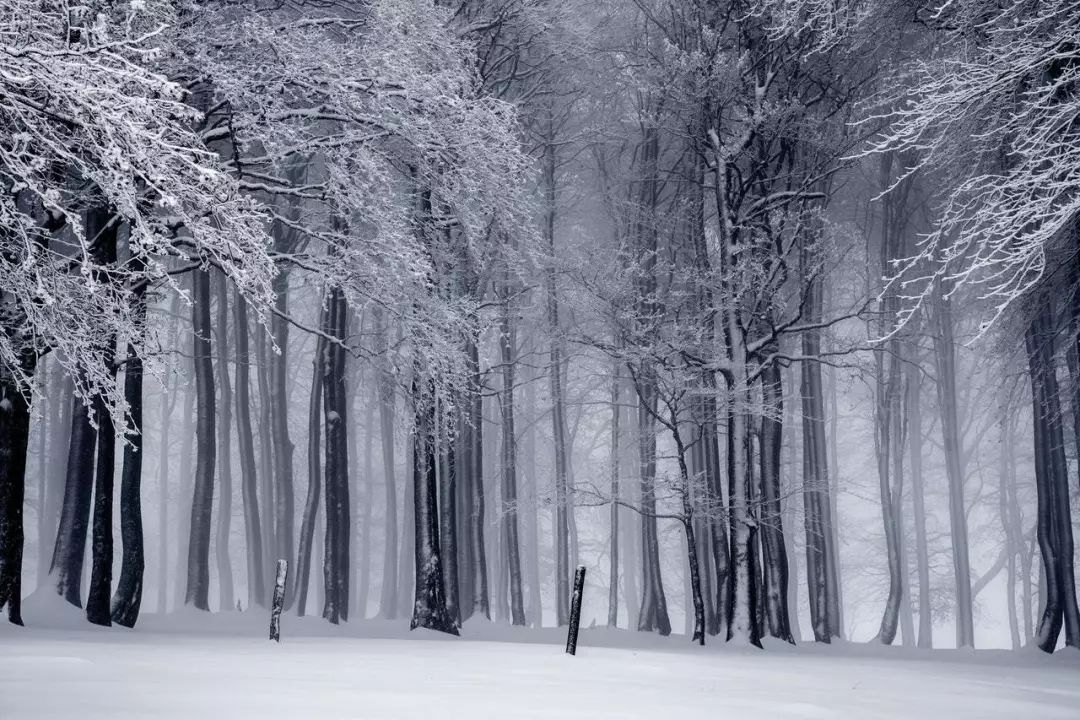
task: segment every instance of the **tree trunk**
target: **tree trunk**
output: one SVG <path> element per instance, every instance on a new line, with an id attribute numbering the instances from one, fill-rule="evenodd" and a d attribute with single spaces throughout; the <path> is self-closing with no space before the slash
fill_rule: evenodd
<path id="1" fill-rule="evenodd" d="M 469 615 L 479 613 L 482 617 L 490 619 L 486 550 L 484 541 L 485 513 L 483 459 L 483 419 L 482 380 L 479 356 L 478 338 L 470 336 L 465 347 L 470 371 L 470 380 L 468 388 L 469 404 L 469 437 L 472 442 L 468 451 L 471 462 L 469 486 L 472 492 L 471 503 L 471 521 L 469 563 L 471 567 L 473 608 Z"/>
<path id="2" fill-rule="evenodd" d="M 611 413 L 611 434 L 609 459 L 610 471 L 609 554 L 609 585 L 607 627 L 616 628 L 618 624 L 619 541 L 619 503 L 620 421 L 621 415 L 620 400 L 621 380 L 620 369 L 621 365 L 619 360 L 614 360 L 610 399 Z"/>
<path id="3" fill-rule="evenodd" d="M 116 592 L 112 600 L 111 614 L 113 622 L 126 627 L 134 627 L 140 613 L 143 585 L 144 563 L 144 537 L 142 520 L 141 489 L 144 443 L 143 426 L 143 363 L 135 347 L 129 344 L 125 366 L 124 390 L 129 416 L 129 426 L 126 431 L 121 479 L 121 523 L 122 557 L 121 572 Z M 134 290 L 133 311 L 135 325 L 141 329 L 145 321 L 146 307 L 144 298 L 145 286 L 141 284 Z M 161 530 L 164 537 L 165 526 Z"/>
<path id="4" fill-rule="evenodd" d="M 308 476 L 308 485 L 300 532 L 298 555 L 293 591 L 286 595 L 295 595 L 298 616 L 305 616 L 310 580 L 310 570 L 312 562 L 312 544 L 316 528 L 322 481 L 322 458 L 321 435 L 323 383 L 327 350 L 325 337 L 321 336 L 317 339 L 313 360 L 312 382 L 309 404 L 307 454 Z M 327 319 L 325 308 L 320 314 L 319 328 L 323 332 L 327 332 Z M 291 604 L 287 599 L 286 606 Z"/>
<path id="5" fill-rule="evenodd" d="M 348 619 L 350 557 L 349 553 L 350 509 L 348 472 L 346 358 L 344 344 L 348 328 L 347 317 L 348 307 L 342 290 L 336 286 L 330 288 L 327 304 L 328 309 L 327 330 L 338 341 L 326 343 L 323 383 L 326 430 L 325 454 L 326 500 L 326 524 L 324 570 L 325 599 L 323 617 L 333 624 Z"/>
<path id="6" fill-rule="evenodd" d="M 439 538 L 439 521 L 437 507 L 435 427 L 435 401 L 431 394 L 433 386 L 429 385 L 426 393 L 421 394 L 419 377 L 413 382 L 413 395 L 416 411 L 413 433 L 413 472 L 415 532 L 415 597 L 410 629 L 420 627 L 458 635 L 457 627 L 446 609 Z"/>
<path id="7" fill-rule="evenodd" d="M 1066 645 L 1076 647 L 1080 644 L 1080 613 L 1077 608 L 1073 561 L 1073 543 L 1067 472 L 1061 416 L 1060 393 L 1054 363 L 1054 315 L 1047 298 L 1041 298 L 1035 315 L 1025 333 L 1033 400 L 1036 481 L 1038 499 L 1037 520 L 1037 534 L 1046 588 L 1042 603 L 1043 609 L 1035 637 L 1037 646 L 1046 652 L 1054 652 L 1063 622 L 1066 630 Z"/>
<path id="8" fill-rule="evenodd" d="M 270 353 L 270 392 L 269 396 L 273 437 L 273 460 L 276 556 L 280 558 L 294 557 L 294 493 L 293 444 L 289 435 L 288 414 L 288 322 L 283 318 L 288 311 L 288 275 L 280 272 L 274 279 L 275 306 L 279 315 L 273 316 L 271 324 L 277 352 Z"/>
<path id="9" fill-rule="evenodd" d="M 918 356 L 913 352 L 906 369 L 908 398 L 907 409 L 910 460 L 919 592 L 919 619 L 917 645 L 921 648 L 933 647 L 932 634 L 932 613 L 930 595 L 929 554 L 928 547 L 922 466 L 922 437 L 921 388 L 922 370 L 918 363 Z"/>
<path id="10" fill-rule="evenodd" d="M 949 492 L 949 507 L 956 603 L 956 639 L 958 647 L 974 647 L 972 597 L 966 513 L 964 498 L 964 475 L 961 456 L 962 451 L 957 406 L 953 328 L 950 302 L 938 281 L 935 285 L 935 305 L 933 315 L 936 327 L 933 334 L 937 375 L 937 387 Z"/>
<path id="11" fill-rule="evenodd" d="M 762 501 L 760 514 L 762 550 L 765 587 L 764 606 L 770 635 L 794 644 L 787 608 L 788 580 L 788 563 L 784 538 L 780 483 L 781 454 L 783 423 L 783 393 L 781 368 L 773 362 L 763 370 L 761 382 L 764 412 L 761 430 L 761 481 Z"/>
<path id="12" fill-rule="evenodd" d="M 231 531 L 232 505 L 231 431 L 232 423 L 232 391 L 228 370 L 228 317 L 228 279 L 220 273 L 217 285 L 218 317 L 217 322 L 218 351 L 217 355 L 218 371 L 217 375 L 221 401 L 219 405 L 217 463 L 220 500 L 217 516 L 216 541 L 216 557 L 219 585 L 219 607 L 221 611 L 229 611 L 235 607 L 235 595 L 229 544 Z"/>
<path id="13" fill-rule="evenodd" d="M 259 323 L 256 327 L 257 382 L 259 401 L 259 480 L 261 515 L 262 519 L 264 573 L 267 581 L 275 577 L 277 560 L 286 559 L 277 555 L 276 524 L 277 512 L 274 487 L 274 437 L 271 418 L 272 414 L 270 396 L 270 374 L 269 366 L 272 361 L 268 335 L 263 324 Z M 273 587 L 268 586 L 265 591 L 265 597 L 269 600 Z"/>
<path id="14" fill-rule="evenodd" d="M 190 538 L 188 548 L 186 603 L 202 610 L 209 610 L 209 551 L 211 532 L 216 445 L 215 426 L 215 393 L 212 360 L 209 274 L 207 270 L 194 270 L 193 275 L 193 296 L 192 317 L 194 338 L 193 355 L 197 396 L 196 437 L 197 448 L 195 482 L 191 511 Z"/>
<path id="15" fill-rule="evenodd" d="M 440 412 L 439 421 L 439 509 L 441 542 L 447 611 L 459 627 L 461 622 L 459 583 L 457 557 L 457 481 L 458 469 L 456 453 L 456 439 Z"/>
<path id="16" fill-rule="evenodd" d="M 60 518 L 50 571 L 56 585 L 57 592 L 74 606 L 82 608 L 81 586 L 82 572 L 92 496 L 96 433 L 90 419 L 90 409 L 80 397 L 72 396 L 71 427 L 64 495 Z M 13 428 L 17 430 L 21 427 L 16 424 Z"/>
<path id="17" fill-rule="evenodd" d="M 237 434 L 241 474 L 242 498 L 245 523 L 245 538 L 247 569 L 248 606 L 266 606 L 266 588 L 263 553 L 263 536 L 261 527 L 255 454 L 250 412 L 250 365 L 247 310 L 246 302 L 237 291 L 234 297 L 234 328 L 236 363 L 235 377 Z"/>
<path id="18" fill-rule="evenodd" d="M 22 626 L 21 609 L 21 581 L 24 534 L 23 513 L 26 461 L 31 419 L 28 397 L 19 389 L 13 376 L 6 371 L 0 372 L 0 613 L 6 608 L 9 622 Z M 32 375 L 36 361 L 30 356 L 23 359 L 23 372 Z M 79 578 L 82 567 L 75 569 L 74 578 Z M 66 587 L 60 586 L 60 593 L 65 595 Z M 74 595 L 78 599 L 78 584 Z M 85 540 L 85 523 L 82 534 Z"/>
<path id="19" fill-rule="evenodd" d="M 525 619 L 519 541 L 517 484 L 517 466 L 514 392 L 515 388 L 516 338 L 511 317 L 510 287 L 504 284 L 500 323 L 500 347 L 502 371 L 502 391 L 500 395 L 502 438 L 501 449 L 502 471 L 502 498 L 503 510 L 501 520 L 503 542 L 502 547 L 507 559 L 511 624 L 524 627 Z"/>

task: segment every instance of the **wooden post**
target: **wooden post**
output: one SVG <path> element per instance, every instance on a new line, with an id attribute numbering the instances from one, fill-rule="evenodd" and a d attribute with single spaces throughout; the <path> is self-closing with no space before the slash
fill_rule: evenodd
<path id="1" fill-rule="evenodd" d="M 580 622 L 581 606 L 585 575 L 586 570 L 585 566 L 578 566 L 575 575 L 573 592 L 571 600 L 571 605 L 568 635 L 566 650 L 567 654 L 576 655 L 576 650 L 579 626 Z"/>
<path id="2" fill-rule="evenodd" d="M 272 608 L 269 639 L 280 642 L 280 617 L 283 607 L 284 602 L 286 581 L 288 569 L 288 562 L 284 559 L 277 560 L 277 567 L 274 591 L 272 602 Z"/>

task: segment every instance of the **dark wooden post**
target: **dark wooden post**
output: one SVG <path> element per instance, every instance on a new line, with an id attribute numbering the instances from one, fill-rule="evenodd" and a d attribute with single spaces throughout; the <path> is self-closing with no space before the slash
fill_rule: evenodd
<path id="1" fill-rule="evenodd" d="M 272 608 L 269 639 L 279 642 L 280 638 L 280 617 L 283 607 L 284 602 L 286 581 L 288 569 L 288 562 L 284 559 L 277 560 L 277 567 L 274 591 L 272 602 Z"/>
<path id="2" fill-rule="evenodd" d="M 566 650 L 567 654 L 576 655 L 576 650 L 579 626 L 580 622 L 581 606 L 585 575 L 586 570 L 585 566 L 578 566 L 575 575 L 570 614 L 568 636 Z"/>

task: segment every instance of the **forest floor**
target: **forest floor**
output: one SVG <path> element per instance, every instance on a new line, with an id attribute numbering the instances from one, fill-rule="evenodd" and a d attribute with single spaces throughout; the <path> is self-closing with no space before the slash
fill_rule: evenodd
<path id="1" fill-rule="evenodd" d="M 93 628 L 77 617 L 22 629 L 0 622 L 0 720 L 162 718 L 170 720 L 328 720 L 342 718 L 420 720 L 549 718 L 597 720 L 723 718 L 788 719 L 1027 720 L 1080 719 L 1080 654 L 1070 651 L 1048 656 L 1036 651 L 922 651 L 857 644 L 788 646 L 769 642 L 766 649 L 690 645 L 684 636 L 660 637 L 604 628 L 582 628 L 577 657 L 564 655 L 562 631 L 514 629 L 475 621 L 467 624 L 460 639 L 425 631 L 407 632 L 407 621 L 366 621 L 335 628 L 316 618 L 282 617 L 282 643 L 268 642 L 263 613 L 184 614 L 161 617 L 145 614 L 136 630 Z"/>

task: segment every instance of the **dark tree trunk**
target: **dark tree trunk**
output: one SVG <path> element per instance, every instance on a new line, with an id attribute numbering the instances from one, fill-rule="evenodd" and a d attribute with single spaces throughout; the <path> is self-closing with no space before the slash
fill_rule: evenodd
<path id="1" fill-rule="evenodd" d="M 415 594 L 410 629 L 425 628 L 458 635 L 457 626 L 446 608 L 439 538 L 439 522 L 437 506 L 438 493 L 436 476 L 435 405 L 431 385 L 425 393 L 420 390 L 420 379 L 415 379 L 413 385 L 413 401 L 416 407 L 415 424 L 412 435 L 413 447 L 413 467 L 415 551 Z"/>
<path id="2" fill-rule="evenodd" d="M 327 350 L 325 337 L 319 336 L 314 353 L 312 383 L 309 404 L 307 455 L 308 473 L 308 484 L 300 531 L 298 555 L 293 591 L 286 594 L 295 596 L 298 616 L 306 615 L 306 610 L 312 560 L 312 548 L 321 496 L 322 474 L 322 447 L 321 438 L 323 383 Z M 318 327 L 325 333 L 327 329 L 327 313 L 323 309 Z M 286 606 L 292 604 L 287 600 Z"/>
<path id="3" fill-rule="evenodd" d="M 1037 646 L 1046 652 L 1054 652 L 1063 622 L 1066 630 L 1066 646 L 1080 647 L 1080 612 L 1077 608 L 1073 560 L 1073 539 L 1059 387 L 1054 362 L 1054 316 L 1048 299 L 1041 297 L 1034 317 L 1026 330 L 1025 337 L 1032 386 L 1037 502 L 1037 534 L 1046 588 L 1043 610 L 1035 636 Z"/>
<path id="4" fill-rule="evenodd" d="M 787 605 L 788 563 L 784 538 L 780 492 L 780 477 L 783 422 L 783 394 L 781 369 L 775 362 L 763 369 L 761 384 L 765 414 L 762 419 L 760 448 L 761 486 L 762 499 L 760 514 L 762 554 L 764 577 L 764 609 L 770 635 L 794 644 L 790 628 Z"/>
<path id="5" fill-rule="evenodd" d="M 344 344 L 347 334 L 348 307 L 341 289 L 333 286 L 329 291 L 327 303 L 327 333 L 337 340 L 326 342 L 323 384 L 326 430 L 325 452 L 326 500 L 326 522 L 324 572 L 325 599 L 323 617 L 334 624 L 348 619 L 350 556 L 350 507 L 348 470 L 346 360 Z"/>
<path id="6" fill-rule="evenodd" d="M 80 397 L 72 397 L 72 406 L 70 441 L 65 482 L 64 498 L 51 567 L 51 571 L 58 593 L 74 606 L 82 608 L 81 588 L 82 573 L 93 488 L 93 479 L 96 433 L 90 419 L 90 409 Z"/>
<path id="7" fill-rule="evenodd" d="M 202 610 L 209 610 L 209 550 L 212 526 L 212 516 L 216 447 L 215 418 L 215 395 L 211 340 L 210 283 L 208 270 L 194 270 L 193 275 L 193 298 L 192 315 L 194 339 L 193 360 L 195 373 L 197 404 L 196 415 L 196 470 L 191 512 L 185 603 Z"/>
<path id="8" fill-rule="evenodd" d="M 642 557 L 643 574 L 642 578 L 643 596 L 637 626 L 638 631 L 657 631 L 664 636 L 669 635 L 671 631 L 661 573 L 655 490 L 656 464 L 656 432 L 657 394 L 654 380 L 650 377 L 639 383 L 639 402 L 638 419 L 641 489 Z M 642 368 L 642 375 L 651 376 L 651 370 Z"/>
<path id="9" fill-rule="evenodd" d="M 94 399 L 94 409 L 98 430 L 93 508 L 92 542 L 91 546 L 92 564 L 90 584 L 86 608 L 87 619 L 93 624 L 110 626 L 112 621 L 110 604 L 112 591 L 113 547 L 113 524 L 112 520 L 115 452 L 115 430 L 110 411 L 101 395 Z"/>
<path id="10" fill-rule="evenodd" d="M 245 537 L 247 568 L 248 605 L 266 606 L 266 593 L 265 570 L 263 556 L 263 538 L 260 517 L 255 455 L 250 410 L 251 405 L 250 388 L 250 363 L 248 334 L 249 330 L 246 301 L 237 293 L 234 298 L 234 327 L 236 362 L 235 378 L 237 433 L 241 475 L 241 487 L 245 526 Z"/>
<path id="11" fill-rule="evenodd" d="M 459 627 L 461 622 L 459 583 L 457 559 L 457 479 L 458 471 L 456 453 L 456 443 L 452 431 L 447 428 L 447 421 L 440 413 L 439 448 L 439 497 L 440 531 L 447 611 Z"/>
<path id="12" fill-rule="evenodd" d="M 20 389 L 10 374 L 3 372 L 0 376 L 0 613 L 6 608 L 9 621 L 21 626 L 21 582 L 24 533 L 23 523 L 26 459 L 31 419 L 28 398 Z M 32 375 L 35 364 L 33 357 L 23 358 L 23 373 Z M 81 566 L 73 577 L 78 578 L 81 571 Z M 62 595 L 66 588 L 61 587 Z"/>
<path id="13" fill-rule="evenodd" d="M 142 519 L 141 490 L 144 439 L 143 430 L 143 363 L 137 349 L 129 343 L 125 365 L 124 392 L 129 414 L 129 426 L 126 431 L 120 492 L 122 555 L 121 572 L 111 609 L 112 620 L 118 624 L 130 628 L 135 626 L 141 607 L 144 567 L 144 539 Z M 144 297 L 145 285 L 141 285 L 134 291 L 133 310 L 137 327 L 141 328 L 145 320 L 146 308 Z M 166 530 L 161 527 L 163 537 Z"/>
<path id="14" fill-rule="evenodd" d="M 228 279 L 222 274 L 218 274 L 217 293 L 218 311 L 217 326 L 218 350 L 217 355 L 218 371 L 217 375 L 220 396 L 218 425 L 217 468 L 220 498 L 216 532 L 216 560 L 218 572 L 220 609 L 226 611 L 235 608 L 233 574 L 229 548 L 231 531 L 232 505 L 231 431 L 232 423 L 232 391 L 228 370 Z"/>
<path id="15" fill-rule="evenodd" d="M 473 580 L 471 593 L 473 601 L 472 611 L 468 615 L 476 613 L 490 620 L 487 562 L 484 536 L 485 524 L 485 506 L 483 460 L 483 415 L 482 380 L 479 356 L 478 338 L 469 336 L 466 349 L 470 373 L 468 392 L 468 437 L 471 441 L 468 453 L 471 463 L 469 484 L 471 491 L 470 531 L 467 536 L 471 542 L 469 553 L 469 563 Z"/>

